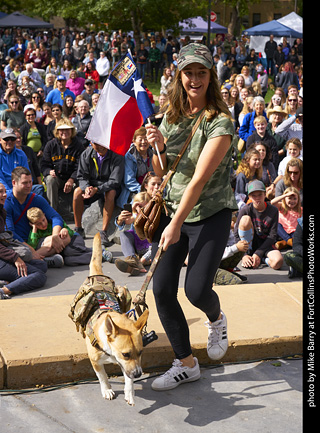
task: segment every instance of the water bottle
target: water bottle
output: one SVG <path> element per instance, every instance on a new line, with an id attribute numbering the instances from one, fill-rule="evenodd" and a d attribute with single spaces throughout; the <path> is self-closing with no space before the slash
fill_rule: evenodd
<path id="1" fill-rule="evenodd" d="M 113 256 L 111 252 L 109 251 L 104 247 L 102 247 L 102 257 L 104 262 L 109 262 L 111 263 L 113 259 Z"/>

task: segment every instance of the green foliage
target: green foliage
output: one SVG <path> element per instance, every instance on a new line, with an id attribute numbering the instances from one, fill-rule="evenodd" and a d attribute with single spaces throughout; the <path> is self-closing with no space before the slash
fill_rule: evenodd
<path id="1" fill-rule="evenodd" d="M 51 0 L 48 2 L 40 2 L 37 0 L 26 0 L 25 7 L 29 14 L 40 16 L 47 21 L 54 16 L 58 16 L 67 20 L 72 19 L 80 26 L 88 26 L 91 24 L 108 23 L 110 29 L 119 29 L 128 30 L 133 29 L 133 20 L 139 27 L 141 31 L 163 28 L 174 28 L 178 22 L 191 16 L 201 15 L 205 16 L 207 12 L 207 0 L 177 0 L 173 2 L 169 0 L 101 0 L 98 2 L 95 0 L 68 0 L 68 2 L 61 2 L 61 0 Z"/>

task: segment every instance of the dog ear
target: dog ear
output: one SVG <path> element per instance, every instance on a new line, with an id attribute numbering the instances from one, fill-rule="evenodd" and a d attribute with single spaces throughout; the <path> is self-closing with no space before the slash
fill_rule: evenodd
<path id="1" fill-rule="evenodd" d="M 114 322 L 112 318 L 109 314 L 106 314 L 105 324 L 106 324 L 107 335 L 111 337 L 116 337 L 116 336 L 118 332 L 118 327 Z"/>
<path id="2" fill-rule="evenodd" d="M 149 315 L 149 311 L 147 308 L 142 315 L 138 318 L 136 322 L 134 322 L 135 325 L 137 329 L 141 331 L 142 329 L 145 325 L 147 321 Z"/>

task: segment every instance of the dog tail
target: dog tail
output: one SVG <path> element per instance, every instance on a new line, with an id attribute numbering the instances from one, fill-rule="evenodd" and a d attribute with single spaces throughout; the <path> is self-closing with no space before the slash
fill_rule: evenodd
<path id="1" fill-rule="evenodd" d="M 90 264 L 90 276 L 97 275 L 103 275 L 102 268 L 102 254 L 101 237 L 99 231 L 94 237 L 93 241 L 92 256 Z"/>

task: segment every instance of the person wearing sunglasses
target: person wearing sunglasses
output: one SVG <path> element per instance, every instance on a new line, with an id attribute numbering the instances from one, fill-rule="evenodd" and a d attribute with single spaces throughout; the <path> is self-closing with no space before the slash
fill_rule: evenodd
<path id="1" fill-rule="evenodd" d="M 285 170 L 283 178 L 277 183 L 275 193 L 275 197 L 280 197 L 278 196 L 283 195 L 285 190 L 290 187 L 295 187 L 299 191 L 301 203 L 301 206 L 303 206 L 303 161 L 298 158 L 291 158 L 288 162 Z"/>
<path id="2" fill-rule="evenodd" d="M 35 92 L 33 92 L 31 96 L 30 103 L 25 105 L 24 107 L 24 111 L 25 113 L 27 109 L 32 108 L 35 110 L 36 114 L 36 120 L 39 121 L 42 117 L 44 114 L 43 108 L 42 108 L 44 100 L 43 99 L 43 95 L 42 95 L 37 91 Z"/>
<path id="3" fill-rule="evenodd" d="M 288 95 L 286 102 L 285 111 L 288 113 L 288 117 L 294 116 L 297 110 L 298 106 L 298 96 L 296 95 Z"/>
<path id="4" fill-rule="evenodd" d="M 1 130 L 8 128 L 21 127 L 26 121 L 23 111 L 23 108 L 19 99 L 17 96 L 10 96 L 8 102 L 9 108 L 3 111 L 1 115 Z"/>

